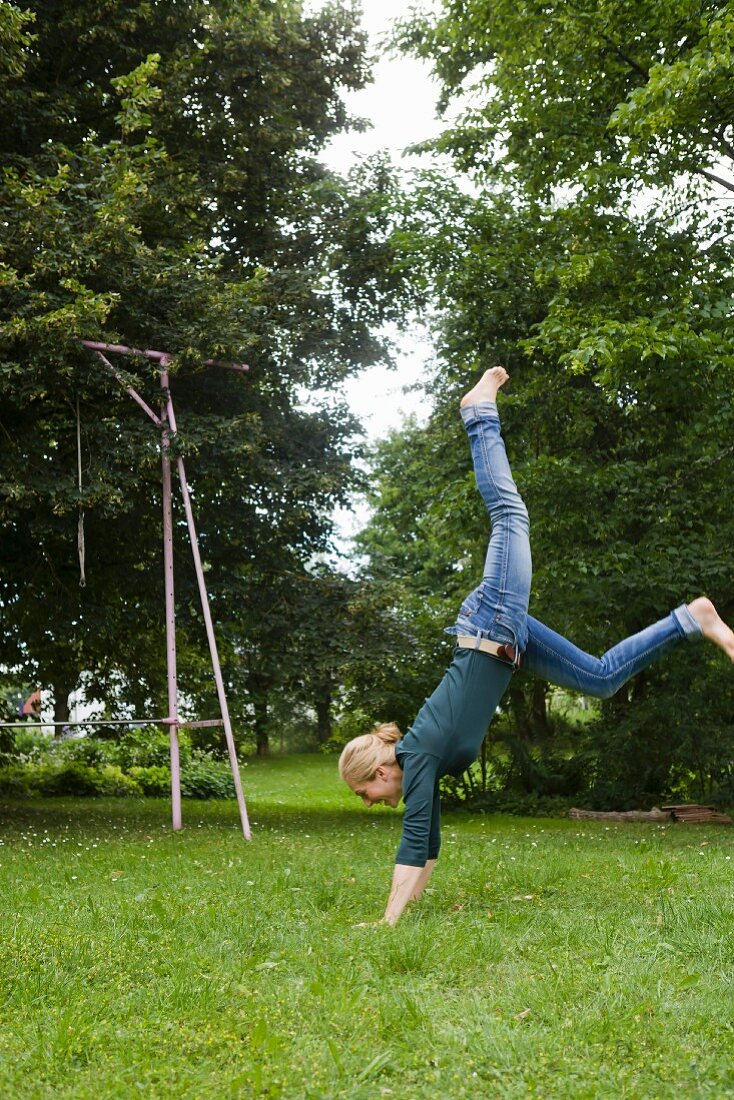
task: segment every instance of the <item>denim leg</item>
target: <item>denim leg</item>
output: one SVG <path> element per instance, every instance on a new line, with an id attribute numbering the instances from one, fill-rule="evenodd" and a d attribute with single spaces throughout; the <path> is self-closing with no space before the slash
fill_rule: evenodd
<path id="1" fill-rule="evenodd" d="M 521 651 L 525 647 L 527 636 L 527 613 L 532 573 L 528 512 L 513 480 L 501 433 L 497 407 L 495 402 L 481 402 L 460 409 L 469 437 L 477 484 L 488 511 L 491 524 L 491 532 L 482 582 L 465 600 L 456 623 L 448 632 L 480 635 L 501 643 L 515 644 Z"/>
<path id="2" fill-rule="evenodd" d="M 685 639 L 693 640 L 703 636 L 700 627 L 685 605 L 681 605 L 663 619 L 618 643 L 599 658 L 587 654 L 531 616 L 528 617 L 528 642 L 523 657 L 522 669 L 553 684 L 599 698 L 609 698 L 630 678 Z"/>

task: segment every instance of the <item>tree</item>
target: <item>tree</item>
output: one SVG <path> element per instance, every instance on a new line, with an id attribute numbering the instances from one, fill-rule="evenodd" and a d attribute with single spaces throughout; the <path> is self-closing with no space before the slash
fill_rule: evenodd
<path id="1" fill-rule="evenodd" d="M 247 601 L 261 579 L 294 560 L 306 561 L 329 539 L 331 505 L 347 499 L 356 427 L 337 396 L 344 375 L 384 355 L 373 328 L 398 309 L 400 279 L 392 273 L 387 229 L 392 182 L 383 164 L 365 166 L 346 181 L 325 170 L 315 156 L 328 136 L 349 124 L 339 93 L 367 80 L 363 35 L 350 8 L 337 5 L 317 16 L 305 16 L 300 3 L 185 0 L 175 5 L 58 2 L 30 5 L 32 44 L 19 19 L 7 22 L 13 43 L 0 82 L 3 221 L 0 413 L 2 557 L 0 565 L 1 662 L 54 685 L 59 717 L 82 669 L 91 671 L 99 689 L 144 706 L 162 687 L 157 483 L 160 458 L 156 436 L 122 391 L 77 344 L 82 336 L 170 350 L 179 426 L 173 449 L 186 454 L 206 562 L 211 571 L 215 619 L 236 618 L 245 637 L 261 608 Z M 205 690 L 192 577 L 181 572 L 182 678 L 195 699 Z M 126 363 L 129 379 L 155 406 L 159 382 L 146 361 Z M 250 361 L 249 378 L 202 371 L 201 360 L 212 357 Z M 88 586 L 79 590 L 75 527 L 84 508 Z M 83 488 L 77 488 L 77 406 L 82 440 Z"/>
<path id="2" fill-rule="evenodd" d="M 460 394 L 482 366 L 506 362 L 513 378 L 502 412 L 514 470 L 533 517 L 534 613 L 595 652 L 662 613 L 671 603 L 708 590 L 727 615 L 734 611 L 734 593 L 726 563 L 733 532 L 726 506 L 732 487 L 731 337 L 728 323 L 732 293 L 731 212 L 719 197 L 729 186 L 732 16 L 728 5 L 590 4 L 504 4 L 444 2 L 437 17 L 416 18 L 402 29 L 402 45 L 433 61 L 445 103 L 471 89 L 469 107 L 433 145 L 471 179 L 472 189 L 447 182 L 445 170 L 429 174 L 410 199 L 400 240 L 421 285 L 437 304 L 440 366 L 429 386 L 436 404 L 425 438 L 445 437 Z M 602 708 L 600 736 L 592 744 L 602 797 L 644 797 L 673 787 L 690 762 L 690 727 L 657 744 L 643 768 L 637 740 L 653 720 L 668 730 L 664 699 L 675 661 L 651 670 Z M 451 500 L 448 526 L 462 533 L 442 539 L 444 585 L 467 559 L 462 537 L 478 535 L 478 504 L 460 490 L 469 483 L 448 454 L 439 474 L 392 482 L 392 492 L 410 490 L 422 499 L 377 517 L 394 525 L 374 549 L 411 541 L 410 519 L 433 511 L 436 499 Z M 517 728 L 542 745 L 549 735 L 546 709 L 515 685 L 511 700 Z M 411 592 L 440 568 L 428 540 L 404 555 Z M 722 667 L 688 651 L 689 676 L 713 684 Z M 729 730 L 720 724 L 715 747 L 709 738 L 709 761 L 718 761 Z M 707 768 L 699 751 L 696 768 Z"/>
<path id="3" fill-rule="evenodd" d="M 467 4 L 445 3 L 437 20 L 417 20 L 403 31 L 404 45 L 432 59 L 443 82 L 445 101 L 471 86 L 475 105 L 438 143 L 491 194 L 509 184 L 514 197 L 562 207 L 567 237 L 558 255 L 542 258 L 536 276 L 556 289 L 539 329 L 538 346 L 575 370 L 590 369 L 612 395 L 624 383 L 631 360 L 643 358 L 646 370 L 674 358 L 714 361 L 731 369 L 731 347 L 726 333 L 731 272 L 731 206 L 723 200 L 733 188 L 731 47 L 734 19 L 729 3 L 719 0 L 694 8 L 684 0 L 667 6 L 658 3 L 494 4 L 478 0 Z M 645 276 L 654 268 L 667 293 L 655 295 L 633 272 L 641 254 L 647 258 Z"/>
<path id="4" fill-rule="evenodd" d="M 391 640 L 389 654 L 369 667 L 368 678 L 356 677 L 354 687 L 363 694 L 357 708 L 374 715 L 377 720 L 397 722 L 403 729 L 409 725 L 426 695 L 433 690 L 450 656 L 449 639 L 441 631 L 455 620 L 455 610 L 477 569 L 480 552 L 474 515 L 464 526 L 458 517 L 468 518 L 471 511 L 467 501 L 473 490 L 467 457 L 456 445 L 457 429 L 451 418 L 436 413 L 425 428 L 412 419 L 373 448 L 369 500 L 372 516 L 357 540 L 357 550 L 366 560 L 361 577 L 377 595 L 385 611 L 381 635 Z"/>

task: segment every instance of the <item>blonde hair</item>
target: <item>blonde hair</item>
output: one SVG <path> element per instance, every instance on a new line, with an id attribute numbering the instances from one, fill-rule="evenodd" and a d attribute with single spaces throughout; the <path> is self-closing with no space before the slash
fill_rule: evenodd
<path id="1" fill-rule="evenodd" d="M 339 772 L 342 779 L 352 788 L 373 778 L 378 767 L 396 763 L 395 746 L 402 736 L 398 726 L 394 723 L 378 724 L 371 732 L 353 739 L 344 747 L 339 760 Z"/>

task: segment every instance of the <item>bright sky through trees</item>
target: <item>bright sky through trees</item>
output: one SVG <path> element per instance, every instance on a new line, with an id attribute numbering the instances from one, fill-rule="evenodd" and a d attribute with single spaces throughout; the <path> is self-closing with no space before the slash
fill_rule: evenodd
<path id="1" fill-rule="evenodd" d="M 344 95 L 351 114 L 368 120 L 372 127 L 365 132 L 352 132 L 340 135 L 329 144 L 323 156 L 329 165 L 344 173 L 360 158 L 387 149 L 396 163 L 417 163 L 417 158 L 406 158 L 403 154 L 406 147 L 437 134 L 443 126 L 434 114 L 438 87 L 430 80 L 430 67 L 426 62 L 388 54 L 386 40 L 395 21 L 408 15 L 417 6 L 414 0 L 363 0 L 363 24 L 369 35 L 371 52 L 377 57 L 373 70 L 374 82 L 362 91 Z M 370 438 L 380 436 L 399 424 L 403 413 L 420 412 L 421 400 L 419 394 L 402 392 L 421 377 L 423 365 L 431 353 L 431 344 L 424 331 L 417 325 L 403 333 L 389 331 L 396 344 L 397 371 L 392 371 L 380 366 L 365 372 L 347 382 L 346 391 L 353 409 L 363 422 Z M 325 0 L 311 0 L 310 8 L 317 10 L 324 5 Z"/>

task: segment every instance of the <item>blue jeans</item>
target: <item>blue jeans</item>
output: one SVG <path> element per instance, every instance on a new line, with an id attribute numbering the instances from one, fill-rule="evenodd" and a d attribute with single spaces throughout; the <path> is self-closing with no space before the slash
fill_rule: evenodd
<path id="1" fill-rule="evenodd" d="M 514 483 L 501 434 L 496 403 L 483 402 L 462 408 L 461 413 L 470 441 L 477 485 L 487 507 L 492 527 L 482 581 L 464 600 L 455 623 L 447 632 L 512 644 L 522 653 L 522 669 L 554 684 L 600 698 L 610 697 L 631 677 L 683 640 L 703 637 L 701 629 L 684 604 L 663 619 L 612 647 L 600 658 L 590 656 L 528 614 L 532 568 L 527 510 Z"/>

